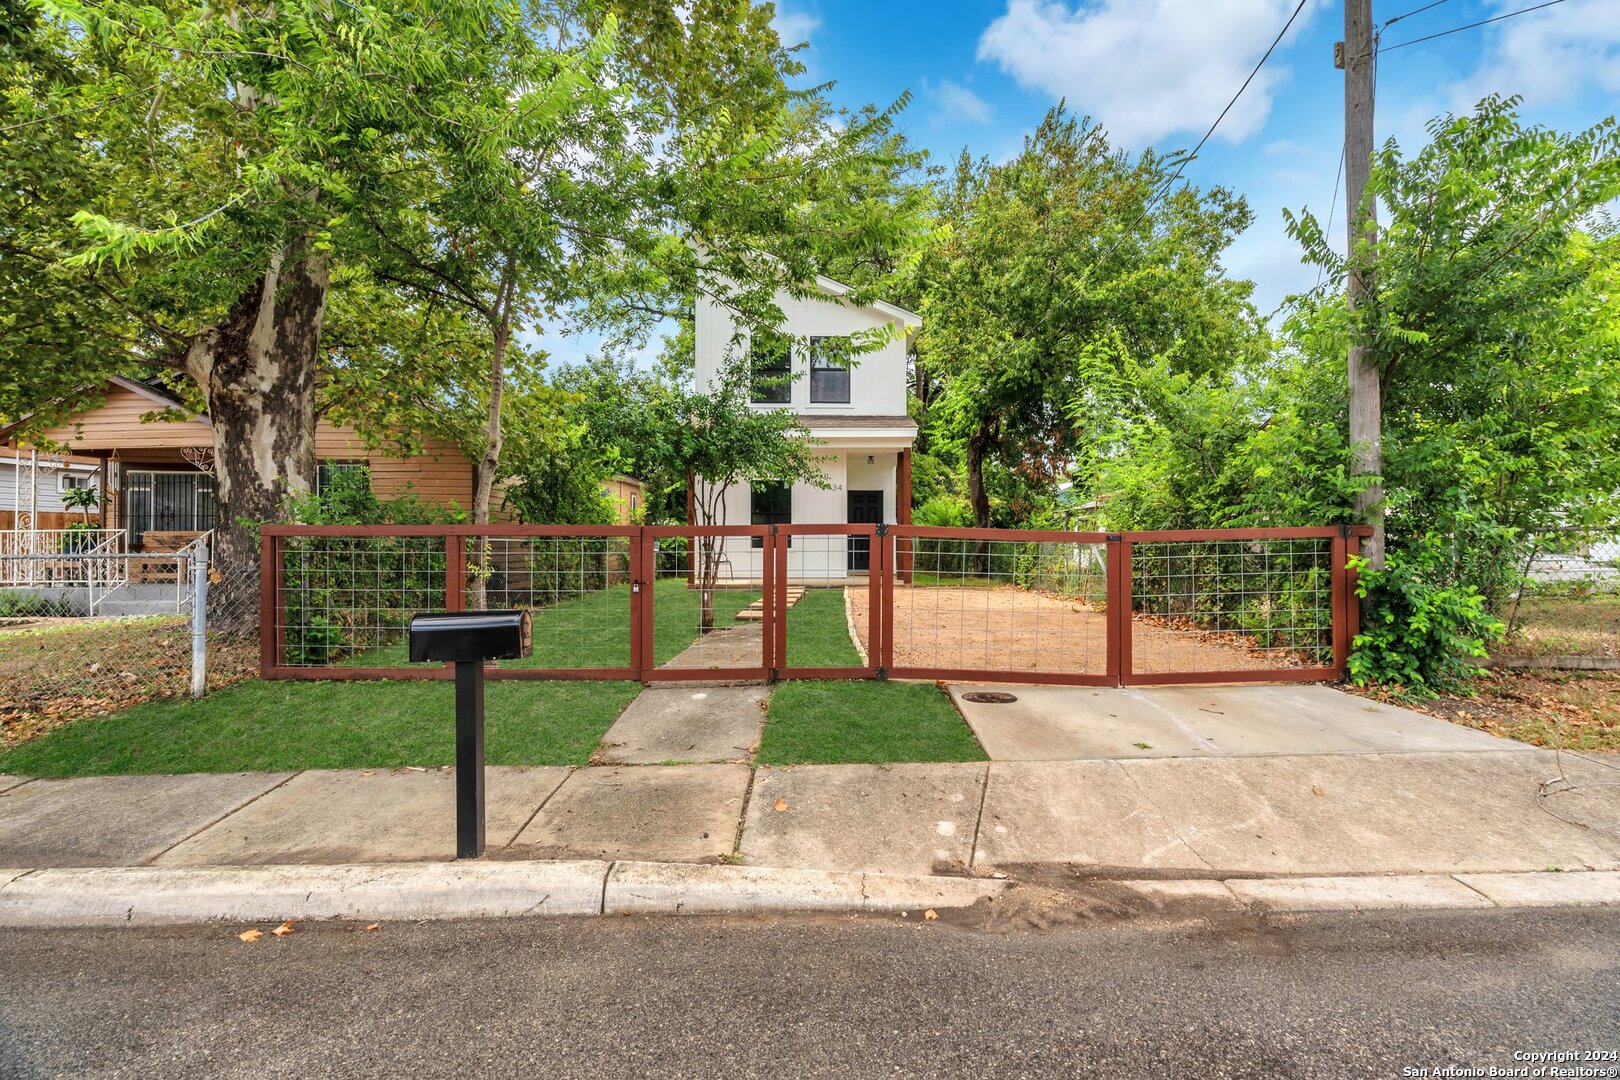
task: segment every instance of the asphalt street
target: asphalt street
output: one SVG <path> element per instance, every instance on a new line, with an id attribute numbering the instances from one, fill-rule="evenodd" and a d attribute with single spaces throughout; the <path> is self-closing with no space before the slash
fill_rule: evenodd
<path id="1" fill-rule="evenodd" d="M 541 919 L 430 924 L 308 925 L 249 944 L 236 938 L 244 927 L 0 932 L 0 1076 L 566 1077 L 1016 1076 L 1189 1077 L 1396 1077 L 1445 1066 L 1513 1068 L 1516 1053 L 1620 1052 L 1620 912 L 1600 910 L 1161 919 L 1094 910 L 999 919 L 887 917 Z M 1609 1076 L 1617 1061 L 1565 1061 Z"/>

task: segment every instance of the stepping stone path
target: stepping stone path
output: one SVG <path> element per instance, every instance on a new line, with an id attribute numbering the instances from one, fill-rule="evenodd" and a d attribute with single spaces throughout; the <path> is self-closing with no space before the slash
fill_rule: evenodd
<path id="1" fill-rule="evenodd" d="M 735 618 L 739 621 L 761 621 L 763 617 L 763 596 L 738 612 Z M 792 608 L 804 595 L 804 586 L 795 587 L 791 586 L 786 591 L 786 608 Z"/>

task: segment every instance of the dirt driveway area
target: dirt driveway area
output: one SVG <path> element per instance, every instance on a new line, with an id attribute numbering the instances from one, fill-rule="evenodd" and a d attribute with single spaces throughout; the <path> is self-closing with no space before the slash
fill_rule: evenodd
<path id="1" fill-rule="evenodd" d="M 1010 672 L 1106 673 L 1106 615 L 1082 601 L 1008 587 L 986 588 L 895 585 L 893 666 Z M 1286 666 L 1291 654 L 1253 650 L 1249 638 L 1239 633 L 1173 628 L 1158 620 L 1133 619 L 1132 641 L 1133 671 L 1146 673 L 1257 670 Z M 869 647 L 867 591 L 851 588 L 847 601 L 863 648 Z"/>

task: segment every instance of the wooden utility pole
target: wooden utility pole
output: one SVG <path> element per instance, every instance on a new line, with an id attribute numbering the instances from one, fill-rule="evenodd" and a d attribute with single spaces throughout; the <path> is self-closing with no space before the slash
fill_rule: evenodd
<path id="1" fill-rule="evenodd" d="M 1369 255 L 1376 236 L 1377 223 L 1374 203 L 1363 204 L 1374 145 L 1374 66 L 1371 0 L 1344 0 L 1345 38 L 1339 49 L 1339 64 L 1345 71 L 1345 135 L 1344 152 L 1347 206 L 1348 250 L 1353 260 L 1359 242 L 1365 243 Z M 1382 474 L 1381 434 L 1382 407 L 1380 373 L 1368 358 L 1368 347 L 1353 335 L 1348 354 L 1349 407 L 1348 432 L 1351 448 L 1351 476 Z M 1374 531 L 1363 547 L 1363 554 L 1375 568 L 1384 565 L 1383 487 L 1381 482 L 1358 493 L 1353 504 L 1357 521 L 1373 526 Z M 1367 287 L 1362 275 L 1350 270 L 1347 283 L 1348 302 L 1353 309 L 1361 303 Z"/>

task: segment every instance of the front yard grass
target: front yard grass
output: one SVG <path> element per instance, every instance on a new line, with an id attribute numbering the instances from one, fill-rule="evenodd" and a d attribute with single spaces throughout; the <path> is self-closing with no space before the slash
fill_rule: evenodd
<path id="1" fill-rule="evenodd" d="M 791 667 L 859 667 L 864 665 L 850 637 L 843 588 L 807 588 L 800 600 L 787 610 L 787 664 Z"/>
<path id="2" fill-rule="evenodd" d="M 772 695 L 756 760 L 761 764 L 781 765 L 842 763 L 971 762 L 988 760 L 975 737 L 942 688 L 929 683 L 830 680 L 826 681 L 793 681 L 780 684 Z"/>
<path id="3" fill-rule="evenodd" d="M 248 680 L 195 701 L 160 701 L 139 705 L 107 718 L 77 720 L 0 754 L 0 772 L 37 777 L 434 766 L 453 764 L 454 703 L 452 682 L 313 682 Z M 486 761 L 496 765 L 583 765 L 609 726 L 641 689 L 635 682 L 502 681 L 486 685 Z"/>

